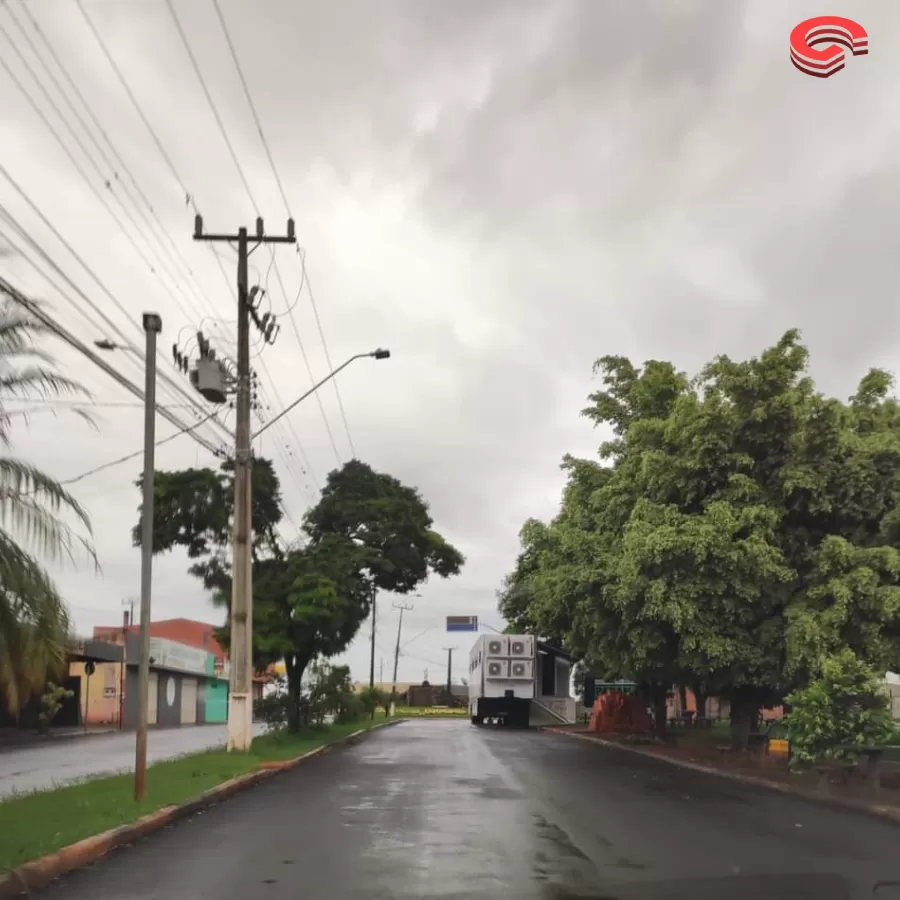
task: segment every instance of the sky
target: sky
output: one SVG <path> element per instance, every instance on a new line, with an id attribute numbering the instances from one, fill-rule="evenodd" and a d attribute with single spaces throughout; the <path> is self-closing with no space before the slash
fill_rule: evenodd
<path id="1" fill-rule="evenodd" d="M 604 437 L 581 416 L 598 356 L 667 359 L 691 374 L 714 355 L 754 356 L 792 327 L 801 328 L 820 390 L 847 397 L 869 366 L 897 369 L 900 136 L 900 5 L 882 0 L 823 8 L 815 3 L 575 0 L 347 1 L 329 5 L 297 0 L 219 1 L 297 230 L 298 247 L 262 248 L 251 257 L 251 275 L 282 328 L 273 345 L 253 344 L 263 415 L 272 416 L 351 355 L 387 346 L 391 359 L 354 361 L 333 383 L 297 407 L 255 444 L 256 453 L 273 457 L 282 482 L 290 538 L 330 471 L 354 455 L 422 491 L 439 531 L 468 557 L 460 577 L 424 583 L 404 618 L 399 680 L 445 677 L 448 647 L 457 647 L 458 677 L 474 636 L 444 633 L 445 615 L 470 614 L 499 629 L 495 592 L 514 563 L 522 521 L 553 516 L 560 500 L 562 455 L 592 456 Z M 0 7 L 0 165 L 0 218 L 1 272 L 86 344 L 103 337 L 127 346 L 104 356 L 127 379 L 142 386 L 142 312 L 162 315 L 159 401 L 186 423 L 214 411 L 171 365 L 173 343 L 197 355 L 192 335 L 200 328 L 222 356 L 234 355 L 234 251 L 191 241 L 196 207 L 207 231 L 230 232 L 263 216 L 268 234 L 283 233 L 288 214 L 212 0 L 172 1 L 217 112 L 220 128 L 165 0 L 81 0 L 30 1 L 6 0 Z M 141 403 L 87 359 L 66 346 L 47 344 L 62 370 L 92 391 L 94 428 L 72 413 L 72 404 L 14 404 L 13 452 L 66 482 L 90 513 L 102 574 L 71 566 L 54 572 L 81 634 L 121 620 L 123 605 L 139 595 L 140 552 L 129 541 L 139 499 L 140 456 L 79 479 L 79 475 L 141 449 Z M 855 18 L 868 30 L 871 50 L 829 79 L 810 78 L 790 65 L 788 35 L 798 22 L 827 12 Z M 154 560 L 153 616 L 221 620 L 178 552 Z M 212 453 L 184 434 L 157 448 L 158 470 L 217 465 Z M 376 634 L 376 680 L 389 680 L 398 619 L 391 595 L 381 596 Z M 368 677 L 369 631 L 365 627 L 344 657 L 357 680 Z M 223 448 L 227 431 L 207 420 L 195 433 Z M 160 417 L 158 439 L 178 430 Z M 220 409 L 218 416 L 232 431 L 235 413 Z M 102 48 L 122 73 L 135 107 Z"/>

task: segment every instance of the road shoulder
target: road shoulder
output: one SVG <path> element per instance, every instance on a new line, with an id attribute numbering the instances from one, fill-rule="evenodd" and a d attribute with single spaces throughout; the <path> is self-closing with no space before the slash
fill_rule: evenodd
<path id="1" fill-rule="evenodd" d="M 562 735 L 606 748 L 633 754 L 685 769 L 712 775 L 749 786 L 767 789 L 835 808 L 855 811 L 900 823 L 900 809 L 893 807 L 856 799 L 817 793 L 760 777 L 727 771 L 651 752 L 642 748 L 608 740 L 560 728 L 545 727 L 538 729 L 543 732 Z"/>

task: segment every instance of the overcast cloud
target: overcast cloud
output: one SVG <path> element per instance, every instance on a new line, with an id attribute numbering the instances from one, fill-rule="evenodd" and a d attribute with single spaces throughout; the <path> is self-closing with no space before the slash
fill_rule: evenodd
<path id="1" fill-rule="evenodd" d="M 334 364 L 377 345 L 391 347 L 392 360 L 355 362 L 338 382 L 358 456 L 423 491 L 439 529 L 465 552 L 469 562 L 460 578 L 426 584 L 403 626 L 409 646 L 399 665 L 401 681 L 442 673 L 448 643 L 466 653 L 471 636 L 442 634 L 443 615 L 473 613 L 500 627 L 493 594 L 514 560 L 521 521 L 554 514 L 563 480 L 558 465 L 565 451 L 588 456 L 603 438 L 577 415 L 592 388 L 591 364 L 604 353 L 667 359 L 692 372 L 714 353 L 755 354 L 791 326 L 802 328 L 820 388 L 845 397 L 870 364 L 896 368 L 900 141 L 900 9 L 895 2 L 844 2 L 826 11 L 813 2 L 537 2 L 306 2 L 221 2 L 289 200 Z M 119 310 L 2 177 L 1 202 L 129 339 L 141 344 L 140 313 L 151 308 L 163 314 L 165 350 L 201 326 L 221 352 L 229 353 L 236 304 L 209 248 L 192 243 L 193 212 L 72 0 L 42 0 L 29 8 L 196 276 L 173 279 L 172 247 L 128 205 L 129 178 L 82 138 L 102 177 L 70 138 L 66 141 L 91 181 L 155 264 L 151 272 L 6 72 L 1 71 L 3 165 L 129 312 Z M 163 0 L 83 2 L 211 231 L 232 231 L 255 216 Z M 58 578 L 81 632 L 120 620 L 122 600 L 139 593 L 139 555 L 128 538 L 137 511 L 139 458 L 71 485 L 93 515 L 103 577 L 63 571 Z M 101 401 L 133 405 L 97 408 L 97 432 L 63 410 L 37 412 L 15 432 L 16 452 L 64 480 L 140 448 L 142 417 L 132 397 L 82 357 L 61 348 L 57 359 Z M 210 1 L 176 0 L 176 7 L 270 233 L 284 230 L 285 211 Z M 296 523 L 337 461 L 319 406 L 310 398 L 256 448 L 275 458 L 290 516 Z M 788 32 L 801 20 L 827 11 L 856 18 L 869 30 L 871 51 L 826 81 L 803 76 L 788 61 Z M 154 616 L 218 620 L 180 553 L 154 565 Z M 54 315 L 82 340 L 117 336 L 81 298 L 66 299 L 22 259 L 3 259 L 3 274 L 52 305 Z M 259 374 L 274 412 L 311 385 L 287 315 L 275 346 L 264 350 Z M 277 313 L 293 303 L 300 283 L 299 258 L 290 247 L 277 250 L 288 299 L 284 300 L 264 248 L 251 259 Z M 306 287 L 292 311 L 315 377 L 328 371 Z M 41 47 L 20 0 L 5 0 L 0 21 L 55 99 L 56 90 L 16 28 L 14 16 Z M 215 464 L 212 455 L 184 435 L 158 449 L 158 469 Z M 67 132 L 2 35 L 2 57 L 62 136 Z M 384 596 L 376 643 L 388 677 L 397 620 Z M 334 392 L 320 394 L 341 461 L 351 454 Z M 356 678 L 368 676 L 367 629 L 347 654 Z M 122 352 L 108 359 L 140 385 L 141 360 Z M 233 252 L 218 246 L 233 282 Z M 222 437 L 208 424 L 197 430 L 218 444 Z M 163 386 L 159 402 L 185 403 Z M 116 197 L 136 216 L 133 229 Z M 159 438 L 175 430 L 160 419 Z"/>

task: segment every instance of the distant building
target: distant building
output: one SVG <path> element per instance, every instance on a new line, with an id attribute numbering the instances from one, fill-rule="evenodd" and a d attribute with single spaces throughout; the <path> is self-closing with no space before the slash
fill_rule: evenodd
<path id="1" fill-rule="evenodd" d="M 183 617 L 150 622 L 151 651 L 150 700 L 149 720 L 151 725 L 168 726 L 177 725 L 223 723 L 227 721 L 230 666 L 227 654 L 215 636 L 216 625 Z M 124 624 L 119 626 L 99 626 L 94 629 L 94 639 L 125 646 L 125 658 L 115 674 L 107 667 L 96 666 L 89 680 L 82 663 L 69 673 L 83 678 L 81 694 L 81 717 L 88 724 L 118 723 L 126 728 L 133 727 L 137 719 L 137 683 L 139 652 L 139 624 Z M 268 675 L 253 677 L 253 701 L 262 698 L 264 684 L 270 679 Z"/>

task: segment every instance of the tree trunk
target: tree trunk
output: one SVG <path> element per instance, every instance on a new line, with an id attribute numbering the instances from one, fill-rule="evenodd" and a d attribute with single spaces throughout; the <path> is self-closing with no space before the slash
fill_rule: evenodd
<path id="1" fill-rule="evenodd" d="M 667 690 L 665 685 L 657 683 L 652 686 L 651 691 L 652 705 L 654 716 L 654 723 L 656 736 L 663 740 L 667 737 Z"/>
<path id="2" fill-rule="evenodd" d="M 687 691 L 686 687 L 683 685 L 678 686 L 680 706 L 679 714 L 682 714 L 688 710 Z"/>
<path id="3" fill-rule="evenodd" d="M 752 686 L 736 688 L 731 700 L 731 745 L 733 750 L 744 751 L 748 749 L 749 735 L 757 728 L 761 707 L 761 701 L 758 693 Z"/>
<path id="4" fill-rule="evenodd" d="M 299 658 L 295 655 L 286 657 L 285 663 L 288 685 L 287 727 L 290 732 L 297 733 L 305 723 L 302 716 L 302 677 L 308 664 L 309 660 Z"/>
<path id="5" fill-rule="evenodd" d="M 696 687 L 694 691 L 696 703 L 696 716 L 698 719 L 707 717 L 707 696 L 703 691 Z"/>

